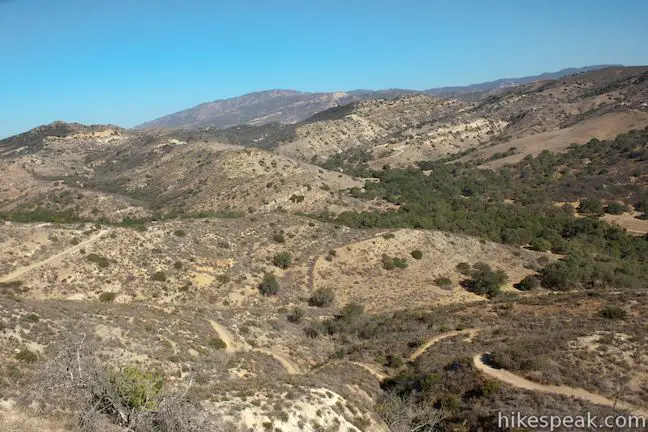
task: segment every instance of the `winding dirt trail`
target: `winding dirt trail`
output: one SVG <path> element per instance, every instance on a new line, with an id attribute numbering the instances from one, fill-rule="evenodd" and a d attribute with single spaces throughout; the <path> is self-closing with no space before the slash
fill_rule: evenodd
<path id="1" fill-rule="evenodd" d="M 234 336 L 221 324 L 214 320 L 208 320 L 214 331 L 218 334 L 220 339 L 224 341 L 226 345 L 225 352 L 230 353 L 250 351 L 262 353 L 272 357 L 281 364 L 288 374 L 301 374 L 300 369 L 292 362 L 280 354 L 271 349 L 261 348 L 252 348 L 244 340 L 241 345 L 234 341 Z"/>
<path id="2" fill-rule="evenodd" d="M 615 401 L 604 396 L 589 392 L 581 388 L 576 388 L 560 385 L 545 385 L 533 382 L 506 370 L 498 369 L 493 368 L 484 363 L 483 359 L 486 354 L 481 353 L 474 356 L 473 360 L 476 368 L 485 374 L 502 382 L 521 389 L 546 393 L 561 395 L 575 398 L 590 402 L 599 405 L 611 407 L 622 411 L 626 411 L 644 416 L 648 416 L 648 410 L 634 406 L 625 402 Z"/>
<path id="3" fill-rule="evenodd" d="M 356 366 L 360 367 L 364 369 L 379 380 L 382 381 L 388 378 L 389 376 L 378 369 L 373 365 L 365 363 L 360 362 L 350 361 L 349 363 Z"/>
<path id="4" fill-rule="evenodd" d="M 111 230 L 102 230 L 97 234 L 75 245 L 49 257 L 47 259 L 33 263 L 29 265 L 15 270 L 3 276 L 0 276 L 0 283 L 11 281 L 28 272 L 47 264 L 54 262 L 71 253 L 78 251 L 84 247 L 89 245 L 95 242 L 109 232 Z"/>
<path id="5" fill-rule="evenodd" d="M 259 348 L 253 348 L 249 351 L 259 352 L 268 355 L 272 357 L 276 360 L 283 366 L 287 373 L 293 375 L 301 373 L 299 368 L 297 366 L 281 355 L 269 349 Z"/>
<path id="6" fill-rule="evenodd" d="M 233 353 L 238 350 L 235 345 L 231 333 L 223 326 L 219 323 L 213 320 L 208 320 L 210 324 L 213 329 L 218 335 L 221 340 L 226 343 L 225 351 L 228 353 Z"/>
<path id="7" fill-rule="evenodd" d="M 466 341 L 470 342 L 478 333 L 480 329 L 469 329 L 465 330 L 458 330 L 452 331 L 438 335 L 432 338 L 427 341 L 416 350 L 409 358 L 410 362 L 414 361 L 423 354 L 430 348 L 437 343 L 445 339 L 461 335 L 467 335 Z"/>

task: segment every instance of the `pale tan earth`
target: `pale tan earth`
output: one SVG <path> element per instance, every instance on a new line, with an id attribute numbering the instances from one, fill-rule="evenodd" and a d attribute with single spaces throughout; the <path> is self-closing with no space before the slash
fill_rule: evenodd
<path id="1" fill-rule="evenodd" d="M 353 301 L 364 303 L 366 310 L 373 312 L 398 309 L 406 305 L 413 308 L 431 304 L 439 305 L 457 302 L 483 301 L 483 297 L 468 292 L 457 285 L 465 278 L 456 271 L 457 263 L 466 262 L 472 265 L 481 260 L 495 268 L 505 270 L 509 277 L 509 282 L 503 289 L 514 289 L 512 285 L 534 271 L 526 267 L 543 255 L 530 251 L 524 251 L 517 257 L 511 249 L 501 245 L 459 235 L 454 235 L 440 232 L 402 229 L 383 233 L 373 238 L 350 244 L 335 249 L 336 254 L 329 262 L 324 255 L 318 258 L 313 267 L 313 290 L 329 287 L 336 293 L 336 299 L 341 305 Z M 408 267 L 403 269 L 384 270 L 381 259 L 383 254 L 407 259 Z M 434 281 L 441 277 L 450 277 L 455 287 L 451 290 L 445 290 L 437 286 Z M 419 260 L 412 258 L 411 252 L 417 249 L 423 251 L 423 258 Z"/>
<path id="2" fill-rule="evenodd" d="M 467 337 L 463 340 L 466 342 L 470 342 L 478 333 L 480 329 L 470 329 L 466 330 L 458 330 L 445 333 L 439 335 L 427 341 L 423 344 L 410 356 L 409 361 L 414 361 L 428 350 L 434 345 L 442 340 L 461 335 L 466 335 Z"/>
<path id="3" fill-rule="evenodd" d="M 472 358 L 476 368 L 487 375 L 514 387 L 527 390 L 566 396 L 584 400 L 596 404 L 615 408 L 621 411 L 626 411 L 632 414 L 644 416 L 648 416 L 648 409 L 637 407 L 619 400 L 613 400 L 601 395 L 592 393 L 580 388 L 574 388 L 566 386 L 546 385 L 535 383 L 505 370 L 492 368 L 483 362 L 484 353 L 479 353 Z"/>
<path id="4" fill-rule="evenodd" d="M 496 169 L 507 164 L 513 164 L 520 161 L 529 154 L 536 156 L 543 151 L 562 152 L 567 150 L 571 144 L 583 144 L 594 138 L 601 140 L 612 139 L 621 133 L 634 129 L 642 129 L 648 125 L 648 113 L 641 111 L 630 111 L 628 112 L 606 114 L 598 118 L 591 118 L 573 126 L 516 139 L 484 148 L 458 160 L 462 162 L 487 159 L 497 153 L 504 153 L 514 146 L 516 150 L 514 155 L 481 164 L 482 167 Z"/>
<path id="5" fill-rule="evenodd" d="M 606 222 L 617 225 L 627 230 L 628 233 L 634 235 L 644 235 L 648 233 L 648 220 L 637 219 L 639 212 L 630 212 L 619 215 L 606 214 L 600 218 L 606 221 Z"/>

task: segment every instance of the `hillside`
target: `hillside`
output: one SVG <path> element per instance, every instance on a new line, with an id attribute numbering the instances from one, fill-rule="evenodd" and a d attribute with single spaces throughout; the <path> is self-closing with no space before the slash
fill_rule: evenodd
<path id="1" fill-rule="evenodd" d="M 312 160 L 331 168 L 363 162 L 373 167 L 410 165 L 420 160 L 436 159 L 469 150 L 475 154 L 504 153 L 512 148 L 516 158 L 538 153 L 543 149 L 566 148 L 571 143 L 590 138 L 609 139 L 632 128 L 642 128 L 648 125 L 648 105 L 645 101 L 648 94 L 648 68 L 644 67 L 602 69 L 556 80 L 538 81 L 508 89 L 474 102 L 417 95 L 402 96 L 393 100 L 369 100 L 323 112 L 277 137 L 267 134 L 271 144 L 261 137 L 248 145 L 276 146 L 278 152 L 307 161 Z"/>
<path id="2" fill-rule="evenodd" d="M 648 346 L 645 319 L 648 309 L 648 67 L 602 69 L 555 80 L 534 81 L 471 100 L 408 93 L 391 99 L 369 99 L 327 109 L 295 124 L 244 125 L 227 128 L 125 130 L 115 126 L 54 123 L 0 141 L 0 170 L 6 175 L 0 187 L 0 430 L 14 432 L 248 432 L 252 431 L 459 432 L 496 430 L 499 413 L 571 415 L 587 411 L 600 416 L 648 413 Z"/>
<path id="3" fill-rule="evenodd" d="M 247 124 L 252 125 L 259 125 L 271 123 L 291 124 L 296 123 L 329 108 L 373 97 L 390 97 L 393 92 L 387 91 L 383 92 L 361 91 L 349 92 L 309 93 L 290 90 L 269 90 L 251 93 L 238 97 L 206 103 L 144 123 L 135 128 L 140 129 L 163 128 L 185 128 L 192 129 L 204 127 L 223 128 Z M 398 91 L 393 91 L 394 96 L 402 93 Z"/>
<path id="4" fill-rule="evenodd" d="M 146 219 L 154 216 L 218 212 L 249 213 L 279 210 L 297 212 L 353 207 L 357 200 L 339 195 L 339 191 L 362 185 L 362 181 L 266 151 L 223 144 L 212 139 L 189 142 L 164 134 L 126 131 L 109 126 L 86 126 L 55 123 L 0 142 L 0 168 L 12 175 L 0 190 L 0 213 L 10 213 L 24 220 L 39 218 L 63 220 L 105 220 L 118 223 L 124 219 Z"/>

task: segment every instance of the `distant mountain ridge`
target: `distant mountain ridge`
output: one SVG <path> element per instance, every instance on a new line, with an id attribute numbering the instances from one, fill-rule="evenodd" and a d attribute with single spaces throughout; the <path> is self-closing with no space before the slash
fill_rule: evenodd
<path id="1" fill-rule="evenodd" d="M 206 127 L 225 128 L 242 125 L 260 125 L 272 123 L 295 124 L 329 108 L 369 99 L 390 99 L 409 94 L 424 94 L 443 97 L 463 97 L 467 95 L 475 99 L 483 93 L 539 80 L 555 79 L 574 74 L 610 67 L 609 65 L 595 65 L 578 68 L 569 68 L 543 74 L 519 78 L 507 78 L 465 86 L 434 88 L 421 91 L 404 89 L 364 90 L 312 93 L 286 89 L 275 89 L 250 93 L 237 97 L 208 102 L 137 125 L 136 129 L 172 128 L 197 129 Z"/>
<path id="2" fill-rule="evenodd" d="M 547 72 L 536 75 L 517 78 L 506 78 L 480 83 L 464 86 L 452 86 L 428 89 L 423 92 L 425 93 L 437 96 L 445 96 L 468 93 L 479 92 L 485 92 L 529 83 L 534 81 L 547 80 L 552 80 L 557 79 L 571 75 L 588 72 L 600 69 L 615 67 L 624 67 L 622 65 L 603 64 L 605 65 L 594 65 L 577 68 L 567 68 L 554 72 Z"/>

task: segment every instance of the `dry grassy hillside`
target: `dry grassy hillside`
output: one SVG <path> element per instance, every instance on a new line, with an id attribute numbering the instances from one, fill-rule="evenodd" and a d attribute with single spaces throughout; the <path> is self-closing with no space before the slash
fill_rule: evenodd
<path id="1" fill-rule="evenodd" d="M 26 214 L 43 213 L 65 213 L 65 220 L 91 220 L 104 219 L 117 223 L 126 217 L 133 219 L 149 218 L 156 213 L 235 211 L 244 213 L 275 210 L 308 212 L 327 208 L 334 212 L 344 208 L 361 208 L 367 205 L 341 195 L 340 191 L 363 185 L 363 181 L 261 150 L 243 148 L 211 140 L 183 141 L 166 134 L 137 132 L 133 133 L 106 127 L 68 127 L 61 124 L 55 124 L 0 142 L 0 167 L 12 174 L 10 180 L 0 190 L 0 213 Z"/>
<path id="2" fill-rule="evenodd" d="M 648 67 L 614 67 L 580 74 L 556 80 L 540 81 L 501 90 L 473 102 L 416 95 L 399 97 L 393 100 L 370 100 L 325 111 L 306 121 L 295 125 L 294 136 L 278 138 L 278 151 L 295 158 L 321 163 L 335 155 L 350 162 L 363 152 L 370 157 L 369 165 L 377 169 L 386 164 L 393 166 L 406 166 L 421 160 L 431 160 L 477 147 L 483 155 L 514 148 L 519 157 L 545 147 L 564 148 L 584 135 L 608 138 L 632 128 L 640 129 L 648 125 L 648 106 L 645 101 L 648 94 Z"/>
<path id="3" fill-rule="evenodd" d="M 405 230 L 394 232 L 349 230 L 292 216 L 272 214 L 234 219 L 187 220 L 152 223 L 145 229 L 91 225 L 7 224 L 0 226 L 0 308 L 2 312 L 3 403 L 11 410 L 9 421 L 17 424 L 25 416 L 18 407 L 38 396 L 21 390 L 37 382 L 37 372 L 69 339 L 82 334 L 92 341 L 102 360 L 112 365 L 135 365 L 164 373 L 168 387 L 182 387 L 193 376 L 192 393 L 214 417 L 257 430 L 269 422 L 286 430 L 301 430 L 303 423 L 315 429 L 384 430 L 372 408 L 380 393 L 376 376 L 384 376 L 379 364 L 353 365 L 333 360 L 334 341 L 314 338 L 304 329 L 319 322 L 350 301 L 363 303 L 373 312 L 438 304 L 459 304 L 484 300 L 457 287 L 448 292 L 431 286 L 436 275 L 447 275 L 458 281 L 455 264 L 479 256 L 508 271 L 513 281 L 529 272 L 539 254 L 528 252 L 516 255 L 506 248 L 460 236 Z M 380 268 L 380 254 L 407 254 L 410 247 L 420 247 L 424 255 L 419 261 L 411 257 L 408 268 L 389 271 Z M 322 308 L 310 305 L 308 300 L 319 288 L 333 287 L 335 302 Z M 265 273 L 275 273 L 280 287 L 276 296 L 264 297 L 258 287 Z M 282 270 L 274 260 L 280 252 L 289 252 L 292 262 Z M 288 318 L 296 307 L 303 312 L 298 323 Z"/>

